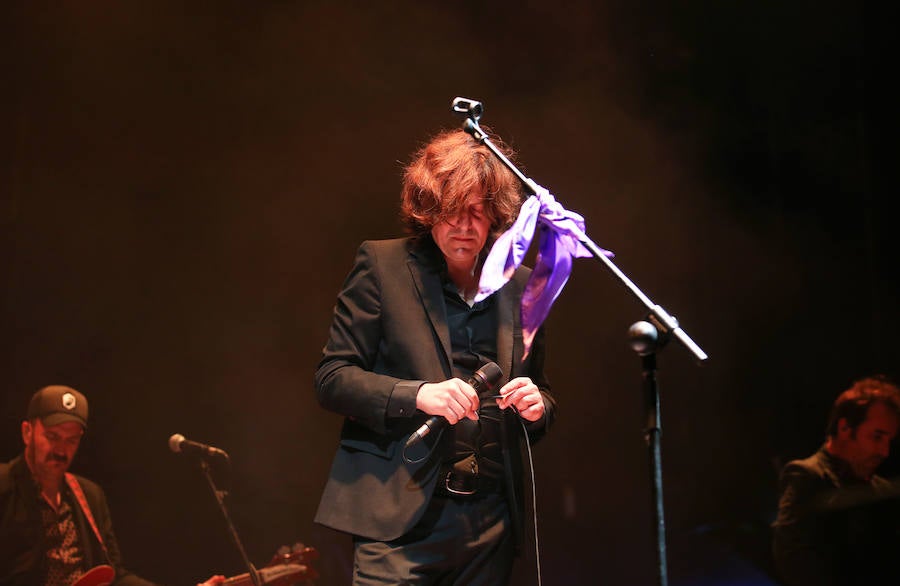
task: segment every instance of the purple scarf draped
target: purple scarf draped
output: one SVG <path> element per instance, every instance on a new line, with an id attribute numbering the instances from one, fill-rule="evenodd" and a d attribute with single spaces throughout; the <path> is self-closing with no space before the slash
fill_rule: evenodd
<path id="1" fill-rule="evenodd" d="M 523 292 L 521 307 L 521 318 L 525 349 L 523 358 L 528 356 L 535 334 L 567 281 L 571 271 L 573 257 L 592 257 L 591 252 L 580 243 L 584 236 L 585 225 L 583 217 L 576 213 L 566 210 L 545 188 L 538 186 L 537 193 L 523 203 L 515 223 L 495 241 L 483 265 L 476 302 L 484 299 L 505 285 L 522 262 L 531 244 L 536 227 L 539 227 L 538 248 L 535 266 Z M 610 251 L 602 250 L 608 256 L 614 256 Z"/>

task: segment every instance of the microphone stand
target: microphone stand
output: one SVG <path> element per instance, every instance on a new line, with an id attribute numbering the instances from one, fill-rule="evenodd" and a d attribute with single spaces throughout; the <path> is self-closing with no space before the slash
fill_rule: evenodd
<path id="1" fill-rule="evenodd" d="M 661 451 L 661 423 L 659 390 L 656 375 L 656 351 L 664 346 L 668 339 L 659 337 L 658 329 L 652 324 L 645 321 L 638 321 L 629 328 L 630 343 L 633 349 L 641 356 L 645 414 L 644 437 L 648 447 L 649 462 L 651 481 L 651 497 L 654 514 L 654 526 L 656 541 L 657 578 L 661 586 L 667 586 L 667 568 Z"/>
<path id="2" fill-rule="evenodd" d="M 707 354 L 694 342 L 680 326 L 675 318 L 641 291 L 603 252 L 585 233 L 579 241 L 600 262 L 644 305 L 648 312 L 647 321 L 638 322 L 631 327 L 632 346 L 642 357 L 642 373 L 647 425 L 644 432 L 648 447 L 652 480 L 652 495 L 654 506 L 656 545 L 659 585 L 664 586 L 668 584 L 666 564 L 665 531 L 662 485 L 661 446 L 661 424 L 658 386 L 656 376 L 656 350 L 662 348 L 671 335 L 678 340 L 694 357 L 698 364 L 703 364 L 708 358 Z M 452 109 L 457 113 L 467 115 L 462 128 L 492 152 L 521 182 L 529 195 L 537 195 L 538 185 L 527 177 L 497 148 L 478 124 L 483 111 L 483 103 L 458 96 L 452 103 Z"/>
<path id="3" fill-rule="evenodd" d="M 250 561 L 229 515 L 226 507 L 224 501 L 227 492 L 217 488 L 210 472 L 210 467 L 207 461 L 201 458 L 200 465 L 209 486 L 224 517 L 228 529 L 232 539 L 236 546 L 248 571 L 249 575 L 254 586 L 263 586 L 257 570 Z"/>

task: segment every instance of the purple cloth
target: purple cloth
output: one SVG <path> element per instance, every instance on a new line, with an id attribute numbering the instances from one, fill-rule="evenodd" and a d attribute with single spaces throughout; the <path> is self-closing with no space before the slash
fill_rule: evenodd
<path id="1" fill-rule="evenodd" d="M 567 281 L 571 271 L 573 257 L 589 257 L 593 254 L 580 243 L 584 236 L 585 225 L 583 217 L 578 214 L 567 210 L 543 187 L 538 187 L 537 194 L 530 197 L 523 203 L 515 223 L 495 241 L 483 265 L 476 302 L 484 299 L 505 285 L 522 262 L 531 244 L 536 226 L 538 230 L 538 251 L 534 268 L 522 296 L 521 317 L 526 357 L 530 351 L 534 336 Z M 610 251 L 602 250 L 608 257 L 613 255 Z"/>

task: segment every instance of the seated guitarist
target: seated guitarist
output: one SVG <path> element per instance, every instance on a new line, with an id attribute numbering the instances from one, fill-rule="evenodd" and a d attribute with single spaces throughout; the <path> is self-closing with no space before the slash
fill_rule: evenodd
<path id="1" fill-rule="evenodd" d="M 111 578 L 116 586 L 153 586 L 148 582 L 124 569 L 103 490 L 92 481 L 67 473 L 87 426 L 88 402 L 80 392 L 66 386 L 48 386 L 35 393 L 29 403 L 26 420 L 22 422 L 21 431 L 25 446 L 24 453 L 9 463 L 0 464 L 0 585 L 57 586 L 106 584 Z M 217 576 L 203 584 L 221 583 L 222 578 Z M 98 565 L 107 567 L 90 571 Z"/>

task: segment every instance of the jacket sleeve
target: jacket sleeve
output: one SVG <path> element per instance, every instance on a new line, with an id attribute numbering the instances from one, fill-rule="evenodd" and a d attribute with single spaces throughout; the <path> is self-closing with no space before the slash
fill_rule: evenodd
<path id="1" fill-rule="evenodd" d="M 345 281 L 336 303 L 328 339 L 315 375 L 315 385 L 318 401 L 324 408 L 344 416 L 380 434 L 386 434 L 388 417 L 411 417 L 416 411 L 415 399 L 418 389 L 424 381 L 406 380 L 375 372 L 379 351 L 385 346 L 382 307 L 382 278 L 377 256 L 368 242 L 362 244 L 359 248 L 354 266 Z"/>
<path id="2" fill-rule="evenodd" d="M 828 586 L 835 583 L 829 555 L 822 540 L 821 511 L 816 503 L 824 483 L 816 473 L 795 462 L 787 465 L 781 475 L 781 494 L 776 522 L 773 531 L 773 556 L 778 574 L 787 586 Z"/>
<path id="3" fill-rule="evenodd" d="M 529 369 L 527 374 L 539 389 L 543 399 L 545 412 L 542 418 L 534 422 L 528 422 L 525 427 L 528 433 L 529 442 L 533 444 L 544 436 L 555 420 L 557 413 L 557 403 L 550 389 L 550 384 L 544 372 L 544 366 L 545 348 L 544 344 L 545 336 L 545 330 L 543 326 L 536 332 L 529 361 Z"/>

